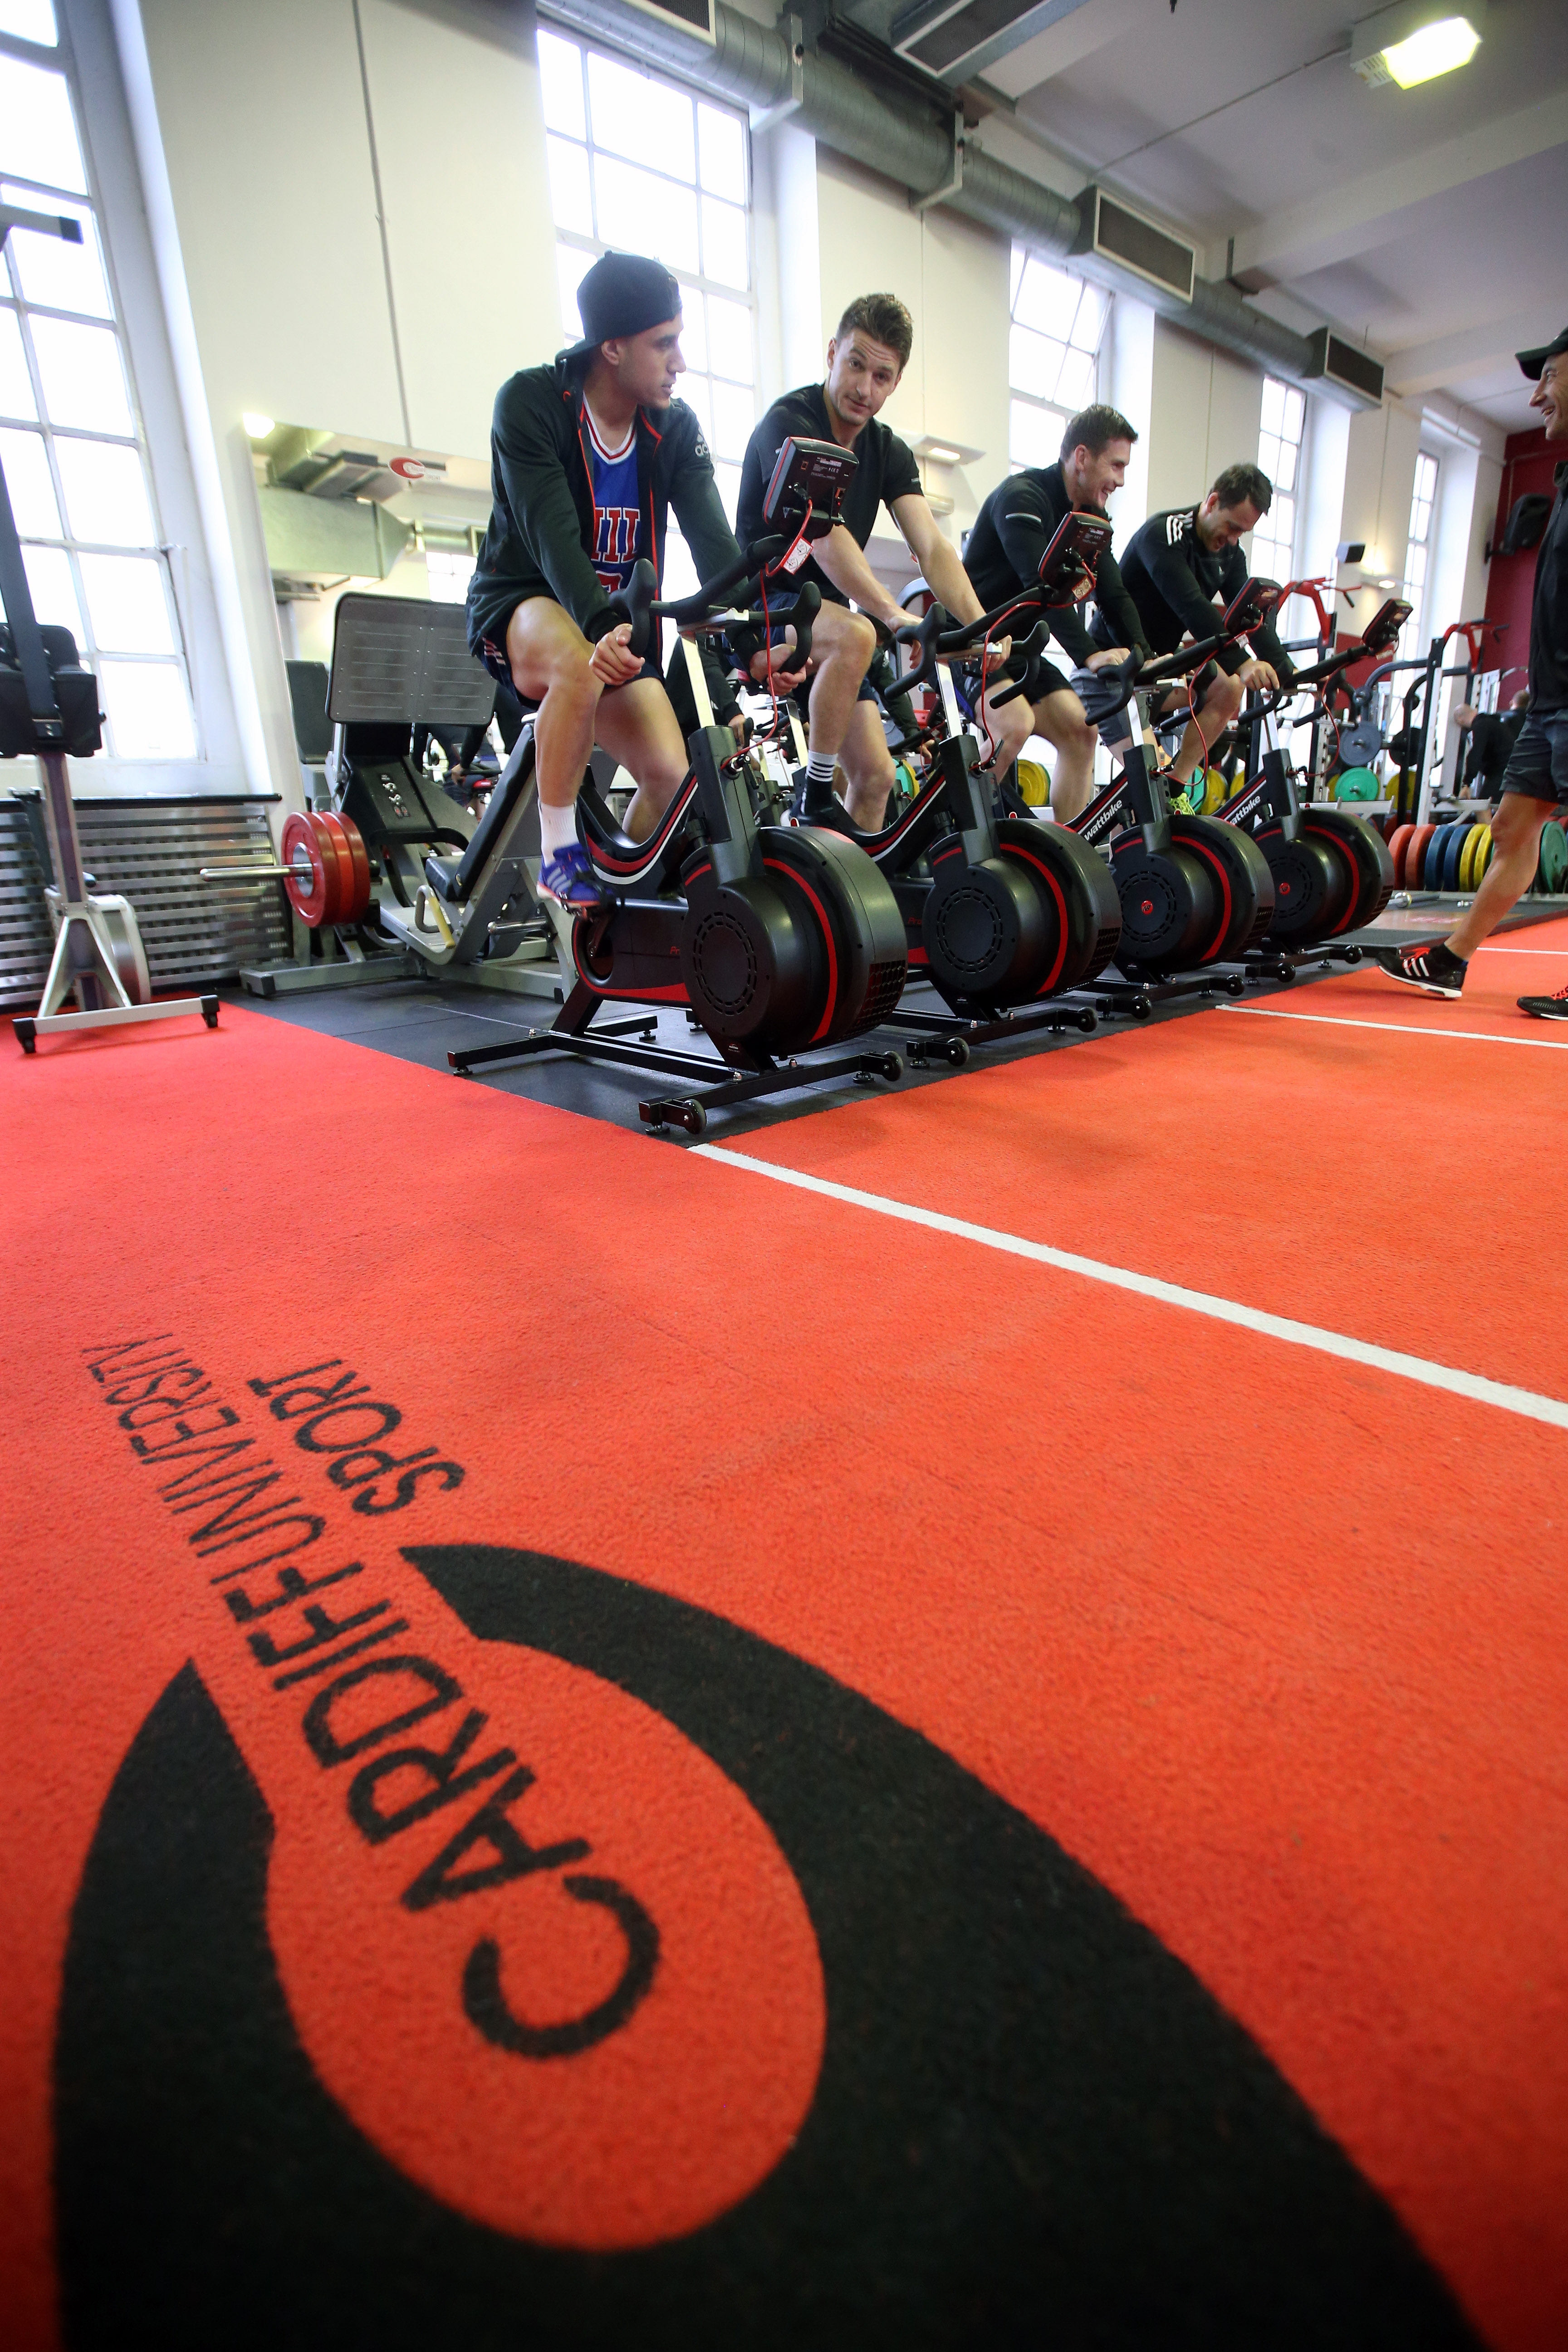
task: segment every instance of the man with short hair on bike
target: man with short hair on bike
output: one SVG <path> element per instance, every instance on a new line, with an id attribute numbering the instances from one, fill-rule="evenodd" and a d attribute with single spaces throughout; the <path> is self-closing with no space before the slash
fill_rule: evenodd
<path id="1" fill-rule="evenodd" d="M 658 261 L 611 252 L 594 263 L 577 290 L 584 336 L 551 363 L 519 372 L 498 393 L 491 428 L 493 512 L 468 595 L 468 644 L 491 674 L 533 709 L 542 844 L 541 890 L 569 909 L 592 908 L 605 899 L 575 827 L 575 799 L 595 742 L 629 771 L 639 787 L 624 820 L 626 832 L 639 841 L 653 832 L 688 772 L 687 751 L 655 656 L 629 651 L 630 627 L 610 603 L 628 584 L 636 561 L 646 556 L 662 579 L 668 509 L 672 506 L 702 579 L 727 570 L 739 554 L 715 485 L 711 458 L 694 412 L 672 394 L 682 370 L 680 286 Z"/>
<path id="2" fill-rule="evenodd" d="M 1383 951 L 1377 961 L 1389 978 L 1451 1000 L 1462 994 L 1468 961 L 1532 882 L 1538 866 L 1542 834 L 1553 814 L 1568 815 L 1568 461 L 1554 468 L 1554 503 L 1536 553 L 1529 654 L 1529 702 L 1522 725 L 1507 761 L 1492 826 L 1493 857 L 1469 907 L 1445 940 L 1426 948 Z M 1547 444 L 1568 443 L 1568 331 L 1567 327 L 1551 344 L 1515 354 L 1523 374 L 1535 383 L 1529 404 L 1541 414 Z M 1520 998 L 1519 1008 L 1537 1017 L 1568 1021 L 1568 987 L 1553 994 Z"/>
<path id="3" fill-rule="evenodd" d="M 1272 483 L 1257 465 L 1238 462 L 1225 468 L 1196 507 L 1155 513 L 1135 532 L 1121 559 L 1121 575 L 1156 656 L 1173 652 L 1187 638 L 1196 643 L 1216 632 L 1216 604 L 1226 607 L 1244 586 L 1249 569 L 1239 543 L 1272 507 Z M 1267 621 L 1248 634 L 1252 651 L 1228 646 L 1201 672 L 1191 691 L 1194 710 L 1173 764 L 1173 780 L 1184 787 L 1207 760 L 1209 750 L 1240 711 L 1246 690 L 1270 692 L 1292 681 L 1295 673 L 1272 627 Z M 1094 634 L 1102 646 L 1112 642 L 1108 625 L 1101 615 Z"/>
<path id="4" fill-rule="evenodd" d="M 1071 418 L 1064 433 L 1058 462 L 1048 467 L 1026 468 L 1006 478 L 985 499 L 969 538 L 963 562 L 984 610 L 994 610 L 1014 593 L 1035 585 L 1042 559 L 1061 520 L 1072 510 L 1105 514 L 1109 496 L 1122 486 L 1138 432 L 1116 408 L 1098 403 Z M 1040 693 L 1032 706 L 1021 695 L 1002 705 L 994 720 L 996 769 L 1005 773 L 1033 734 L 1043 736 L 1059 753 L 1052 777 L 1050 804 L 1058 820 L 1068 824 L 1080 814 L 1091 796 L 1097 733 L 1068 677 L 1047 662 L 1040 669 Z M 1051 610 L 1047 614 L 1051 633 L 1077 668 L 1095 669 L 1125 659 L 1130 651 L 1150 653 L 1138 615 L 1109 546 L 1099 559 L 1094 587 L 1095 602 L 1114 643 L 1097 649 L 1077 604 Z M 1017 635 L 1026 634 L 1031 623 L 1020 619 Z"/>
<path id="5" fill-rule="evenodd" d="M 824 601 L 813 624 L 807 782 L 832 788 L 836 765 L 842 765 L 848 784 L 844 804 L 853 821 L 865 831 L 881 827 L 896 774 L 875 698 L 865 680 L 878 643 L 875 623 L 895 631 L 910 618 L 879 579 L 864 553 L 882 504 L 887 506 L 923 580 L 958 624 L 977 620 L 983 613 L 957 551 L 944 536 L 925 498 L 916 460 L 905 442 L 879 419 L 879 412 L 897 388 L 912 351 L 913 325 L 905 305 L 889 293 L 861 296 L 847 306 L 827 347 L 826 378 L 780 396 L 752 433 L 746 450 L 737 506 L 739 535 L 746 544 L 763 532 L 763 503 L 780 446 L 790 436 L 836 442 L 854 454 L 858 467 L 843 499 L 840 521 L 826 538 L 798 548 L 790 565 L 793 591 L 815 582 Z M 765 651 L 751 657 L 752 677 L 765 675 Z M 784 612 L 786 593 L 769 593 L 773 610 Z"/>

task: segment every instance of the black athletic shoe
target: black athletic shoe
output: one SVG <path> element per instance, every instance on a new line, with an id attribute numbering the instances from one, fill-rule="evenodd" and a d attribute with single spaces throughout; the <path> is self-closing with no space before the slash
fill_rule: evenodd
<path id="1" fill-rule="evenodd" d="M 1550 1020 L 1568 1021 L 1568 986 L 1552 995 L 1522 997 L 1517 1001 L 1521 1010 L 1533 1016 Z"/>
<path id="2" fill-rule="evenodd" d="M 1442 941 L 1426 948 L 1381 951 L 1376 960 L 1387 977 L 1446 999 L 1458 999 L 1461 995 L 1468 962 L 1454 956 Z"/>

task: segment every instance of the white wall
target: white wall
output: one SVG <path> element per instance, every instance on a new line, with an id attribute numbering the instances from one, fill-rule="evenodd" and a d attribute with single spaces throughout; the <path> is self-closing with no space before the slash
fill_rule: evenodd
<path id="1" fill-rule="evenodd" d="M 952 498 L 953 511 L 941 520 L 956 543 L 987 494 L 1008 472 L 1007 346 L 1010 241 L 951 214 L 911 211 L 904 190 L 822 149 L 816 151 L 817 340 L 815 358 L 792 382 L 808 381 L 823 373 L 826 343 L 846 307 L 858 294 L 894 292 L 909 307 L 914 324 L 913 352 L 900 385 L 882 412 L 885 421 L 907 441 L 930 433 L 983 451 L 983 457 L 963 467 L 927 469 L 927 490 Z M 886 545 L 897 541 L 895 528 L 884 513 L 878 536 Z M 789 347 L 800 363 L 807 358 L 803 339 Z"/>
<path id="2" fill-rule="evenodd" d="M 226 573 L 225 639 L 253 785 L 298 795 L 298 776 L 282 656 L 243 411 L 413 446 L 437 455 L 485 457 L 493 393 L 510 373 L 551 355 L 561 341 L 531 10 L 493 0 L 447 0 L 439 15 L 387 1 L 275 0 L 265 10 L 186 0 L 113 0 L 120 47 L 176 354 L 185 423 L 215 571 Z"/>
<path id="3" fill-rule="evenodd" d="M 1147 500 L 1152 513 L 1199 501 L 1224 467 L 1236 462 L 1256 463 L 1260 426 L 1263 373 L 1158 317 L 1153 322 Z"/>
<path id="4" fill-rule="evenodd" d="M 1149 484 L 1153 391 L 1155 312 L 1152 307 L 1125 293 L 1118 293 L 1111 305 L 1108 349 L 1101 350 L 1101 394 L 1138 431 L 1123 488 L 1113 496 L 1112 508 L 1119 542 L 1124 544 L 1151 512 Z"/>

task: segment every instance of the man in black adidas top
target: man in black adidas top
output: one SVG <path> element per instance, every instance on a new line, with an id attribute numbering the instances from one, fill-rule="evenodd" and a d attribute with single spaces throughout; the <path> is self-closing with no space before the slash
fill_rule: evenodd
<path id="1" fill-rule="evenodd" d="M 1018 589 L 1034 585 L 1051 537 L 1070 510 L 1104 512 L 1109 496 L 1122 486 L 1137 430 L 1115 408 L 1099 404 L 1072 417 L 1064 433 L 1059 461 L 1048 468 L 1026 468 L 1008 477 L 984 500 L 967 543 L 964 562 L 983 609 L 993 610 Z M 1060 822 L 1071 822 L 1091 797 L 1097 734 L 1067 677 L 1048 663 L 1041 670 L 1042 693 L 1033 708 L 1018 697 L 998 712 L 997 771 L 1005 772 L 1032 733 L 1043 736 L 1059 751 L 1051 783 L 1051 808 Z M 1095 603 L 1115 644 L 1097 650 L 1077 605 L 1050 613 L 1051 633 L 1077 668 L 1095 668 L 1123 659 L 1129 650 L 1149 651 L 1137 613 L 1109 547 L 1100 560 L 1095 584 Z"/>
<path id="2" fill-rule="evenodd" d="M 603 901 L 588 855 L 576 837 L 575 798 L 595 741 L 632 773 L 639 787 L 624 821 L 634 839 L 650 835 L 687 773 L 685 745 L 656 661 L 629 652 L 630 629 L 609 602 L 645 555 L 662 577 L 668 512 L 672 505 L 701 578 L 729 568 L 739 553 L 715 487 L 712 464 L 695 413 L 671 395 L 680 372 L 681 289 L 662 264 L 639 257 L 607 253 L 590 268 L 577 290 L 584 337 L 551 364 L 519 372 L 498 393 L 491 428 L 493 513 L 468 595 L 468 644 L 489 671 L 538 709 L 535 731 L 544 891 L 572 908 Z"/>
<path id="3" fill-rule="evenodd" d="M 876 705 L 864 681 L 877 646 L 874 620 L 897 630 L 910 617 L 879 580 L 863 551 L 885 503 L 922 576 L 958 624 L 979 619 L 983 611 L 954 546 L 944 537 L 926 500 L 916 462 L 907 445 L 879 420 L 878 413 L 896 389 L 912 350 L 912 322 L 905 305 L 889 294 L 873 294 L 850 303 L 827 346 L 826 380 L 788 393 L 773 403 L 748 442 L 737 505 L 737 530 L 744 544 L 763 533 L 763 501 L 780 446 L 790 436 L 838 442 L 858 461 L 835 530 L 808 554 L 802 545 L 794 572 L 795 587 L 815 582 L 824 601 L 813 628 L 813 680 L 809 706 L 809 774 L 831 786 L 837 761 L 847 776 L 847 809 L 858 825 L 873 830 L 883 823 L 895 771 Z M 1005 656 L 1005 639 L 993 648 L 993 666 Z"/>
<path id="4" fill-rule="evenodd" d="M 1546 530 L 1537 551 L 1530 638 L 1528 711 L 1502 776 L 1500 795 L 1492 825 L 1493 858 L 1470 906 L 1444 941 L 1425 949 L 1383 952 L 1377 960 L 1390 978 L 1451 1000 L 1462 994 L 1468 960 L 1535 878 L 1542 831 L 1552 816 L 1568 817 L 1568 461 L 1554 469 L 1555 496 Z M 1551 344 L 1516 354 L 1523 374 L 1536 383 L 1529 404 L 1542 415 L 1547 444 L 1568 442 L 1568 331 L 1567 327 Z M 1539 1017 L 1568 1021 L 1568 988 L 1552 995 L 1519 999 L 1520 1008 Z"/>
<path id="5" fill-rule="evenodd" d="M 1197 507 L 1155 513 L 1135 532 L 1121 559 L 1121 575 L 1155 655 L 1173 652 L 1186 638 L 1195 642 L 1214 633 L 1217 608 L 1230 604 L 1249 574 L 1239 543 L 1272 505 L 1272 485 L 1256 464 L 1227 466 Z M 1236 717 L 1247 688 L 1268 692 L 1294 677 L 1292 667 L 1269 625 L 1251 632 L 1252 654 L 1229 646 L 1200 675 L 1194 691 L 1197 710 L 1173 761 L 1174 777 L 1184 786 L 1206 760 L 1209 748 Z M 1111 643 L 1111 630 L 1102 614 L 1093 632 L 1100 644 Z"/>

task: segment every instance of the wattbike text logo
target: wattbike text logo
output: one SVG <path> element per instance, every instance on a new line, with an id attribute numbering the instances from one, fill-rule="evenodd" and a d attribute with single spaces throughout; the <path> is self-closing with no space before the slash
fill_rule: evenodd
<path id="1" fill-rule="evenodd" d="M 408 1650 L 363 1657 L 411 1630 L 385 1596 L 347 1610 L 363 1588 L 329 1603 L 306 1598 L 365 1574 L 359 1559 L 309 1577 L 288 1555 L 307 1552 L 325 1538 L 328 1518 L 271 1491 L 285 1476 L 240 1429 L 241 1412 L 212 1394 L 212 1381 L 184 1350 L 167 1341 L 132 1342 L 89 1354 L 89 1368 L 171 1513 L 201 1516 L 187 1539 L 202 1559 L 237 1547 L 250 1555 L 210 1578 L 237 1627 L 275 1621 L 243 1639 L 278 1695 L 314 1682 L 300 1727 L 308 1750 L 325 1771 L 366 1756 L 346 1786 L 347 1815 L 369 1844 L 381 1845 L 485 1788 L 484 1796 L 440 1851 L 410 1878 L 399 1899 L 414 1912 L 586 1859 L 592 1848 L 581 1836 L 533 1847 L 510 1815 L 536 1776 L 507 1745 L 470 1760 L 489 1717 L 468 1707 L 444 1747 L 386 1745 L 462 1701 L 462 1684 L 440 1663 Z M 246 1383 L 304 1455 L 315 1458 L 356 1514 L 380 1517 L 414 1503 L 425 1480 L 441 1491 L 460 1486 L 465 1469 L 429 1444 L 404 1454 L 387 1450 L 403 1413 L 335 1359 Z M 492 1937 L 476 1942 L 462 1975 L 461 2000 L 471 2024 L 499 2047 L 536 2058 L 585 2050 L 624 2023 L 650 1987 L 658 1954 L 658 1929 L 637 1899 L 610 1879 L 574 1874 L 561 1882 L 579 1902 L 602 1906 L 620 1923 L 627 1952 L 621 1978 L 608 1996 L 579 2017 L 539 2029 L 510 2014 L 500 1988 L 500 1949 Z M 353 1693 L 374 1697 L 380 1720 L 344 1730 L 342 1717 Z M 416 1772 L 426 1784 L 384 1809 L 383 1784 Z M 269 1591 L 240 1581 L 276 1567 Z"/>
<path id="2" fill-rule="evenodd" d="M 716 1764 L 657 1712 L 616 1685 L 545 1651 L 478 1637 L 421 1572 L 419 1545 L 470 1470 L 434 1442 L 411 1443 L 402 1411 L 337 1358 L 259 1372 L 226 1396 L 198 1360 L 167 1334 L 83 1349 L 89 1373 L 210 1591 L 207 1607 L 180 1602 L 193 1664 L 259 1790 L 269 1822 L 266 1929 L 293 2021 L 318 2075 L 357 2125 L 405 2173 L 477 2221 L 544 2241 L 611 2249 L 680 2236 L 747 2193 L 780 2158 L 809 2105 L 826 2029 L 815 1935 L 795 1880 L 765 1824 Z M 461 2127 L 432 2133 L 431 2115 L 461 2117 Z"/>

